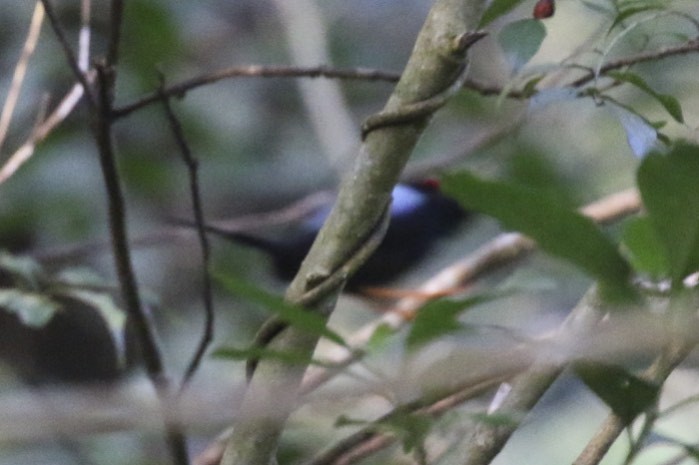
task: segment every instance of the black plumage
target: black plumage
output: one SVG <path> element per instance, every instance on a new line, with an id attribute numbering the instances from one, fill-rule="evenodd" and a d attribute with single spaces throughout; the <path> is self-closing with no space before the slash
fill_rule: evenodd
<path id="1" fill-rule="evenodd" d="M 390 224 L 383 240 L 375 252 L 348 282 L 347 289 L 353 292 L 365 287 L 385 285 L 421 261 L 437 241 L 452 232 L 467 215 L 456 202 L 440 193 L 436 183 L 427 182 L 416 184 L 399 184 L 394 188 L 390 216 Z M 332 205 L 324 205 L 319 207 L 295 226 L 290 232 L 279 237 L 260 235 L 245 231 L 235 231 L 214 225 L 207 225 L 205 230 L 225 239 L 256 248 L 265 252 L 270 256 L 277 276 L 285 281 L 292 279 L 310 248 L 318 232 L 330 211 Z"/>

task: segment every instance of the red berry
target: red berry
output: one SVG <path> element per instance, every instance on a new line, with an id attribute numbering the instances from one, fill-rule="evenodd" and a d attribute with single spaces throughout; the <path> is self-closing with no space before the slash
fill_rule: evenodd
<path id="1" fill-rule="evenodd" d="M 534 19 L 543 19 L 548 18 L 554 15 L 555 11 L 555 0 L 538 0 L 534 7 L 533 14 Z"/>

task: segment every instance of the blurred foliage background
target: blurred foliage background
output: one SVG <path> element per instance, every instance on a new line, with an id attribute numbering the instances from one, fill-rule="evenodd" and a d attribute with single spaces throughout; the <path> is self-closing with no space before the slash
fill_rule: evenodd
<path id="1" fill-rule="evenodd" d="M 452 156 L 457 161 L 428 174 L 465 168 L 488 177 L 497 177 L 552 190 L 576 206 L 632 185 L 637 161 L 613 112 L 589 98 L 563 99 L 544 106 L 534 101 L 485 96 L 467 89 L 438 114 L 417 148 L 412 165 Z M 314 191 L 336 187 L 340 175 L 311 121 L 296 78 L 235 78 L 196 88 L 174 103 L 190 146 L 200 163 L 201 190 L 207 219 L 222 219 L 279 208 Z M 173 233 L 172 219 L 192 217 L 187 175 L 159 103 L 122 118 L 115 129 L 118 158 L 128 204 L 129 232 L 133 240 L 163 236 L 159 244 L 133 247 L 139 283 L 152 306 L 170 372 L 177 378 L 190 357 L 202 327 L 200 253 L 193 234 Z M 182 2 L 130 0 L 126 6 L 121 66 L 118 71 L 116 106 L 123 105 L 157 89 L 161 73 L 170 84 L 230 66 L 294 64 L 287 33 L 288 21 L 272 1 L 251 0 Z M 88 265 L 113 282 L 113 267 L 109 251 L 105 195 L 96 149 L 80 105 L 12 178 L 0 186 L 0 247 L 42 258 L 49 269 Z M 643 23 L 622 36 L 607 32 L 612 18 L 602 10 L 614 2 L 560 0 L 554 17 L 544 21 L 546 36 L 538 53 L 517 75 L 512 72 L 496 40 L 498 30 L 510 21 L 530 17 L 533 3 L 528 1 L 488 27 L 491 34 L 472 50 L 471 77 L 491 85 L 519 87 L 536 73 L 547 73 L 551 86 L 575 73 L 560 63 L 595 66 L 600 62 L 679 42 L 679 37 L 697 35 L 693 24 L 680 16 L 661 16 Z M 329 0 L 317 3 L 330 60 L 323 65 L 401 71 L 431 3 L 425 0 Z M 483 288 L 511 283 L 527 290 L 472 310 L 465 317 L 469 323 L 500 326 L 527 334 L 539 334 L 559 323 L 590 283 L 582 274 L 557 260 L 537 254 L 476 284 Z M 521 463 L 534 453 L 538 464 L 570 462 L 606 411 L 600 402 L 569 378 L 552 392 L 495 463 Z M 74 80 L 52 32 L 45 23 L 37 49 L 30 62 L 17 110 L 2 150 L 3 162 L 26 139 L 45 101 L 50 108 L 71 86 Z M 91 436 L 79 453 L 69 447 L 44 449 L 25 444 L 2 444 L 0 463 L 153 463 L 161 451 L 146 438 L 124 432 Z M 685 124 L 670 122 L 662 130 L 671 137 L 696 138 L 697 108 L 696 54 L 642 63 L 634 68 L 657 92 L 673 94 L 683 105 Z M 283 453 L 292 459 L 344 432 L 327 428 L 338 413 L 350 407 L 354 418 L 387 405 L 377 397 L 323 402 L 296 415 Z M 0 93 L 6 96 L 34 6 L 31 1 L 5 0 L 0 3 Z M 500 230 L 494 221 L 480 217 L 469 222 L 420 268 L 395 285 L 412 287 L 491 238 Z M 214 345 L 245 346 L 267 313 L 216 288 L 217 320 Z M 213 268 L 282 292 L 285 285 L 270 276 L 269 263 L 257 252 L 216 240 L 213 244 Z M 343 149 L 346 167 L 358 145 L 361 120 L 381 108 L 393 85 L 385 82 L 337 81 L 354 127 L 354 140 Z M 382 306 L 349 296 L 343 300 L 331 323 L 344 335 L 375 317 Z M 194 382 L 195 389 L 242 383 L 242 363 L 206 359 Z M 651 121 L 670 120 L 657 101 L 631 86 L 618 86 L 612 94 Z M 92 52 L 99 56 L 104 48 L 108 2 L 97 0 L 92 5 Z M 77 43 L 80 4 L 76 2 L 55 2 L 72 44 Z M 401 349 L 391 346 L 367 362 L 379 372 L 394 363 Z M 697 17 L 696 1 L 670 2 L 679 10 Z M 491 143 L 472 150 L 472 140 L 494 132 Z M 458 432 L 459 419 L 448 417 L 438 427 Z M 199 432 L 203 441 L 221 426 L 220 419 Z M 458 463 L 458 450 L 445 455 L 445 463 Z M 66 257 L 65 252 L 76 245 L 84 252 Z M 393 456 L 380 454 L 372 463 L 384 463 Z M 618 40 L 603 58 L 598 52 Z M 323 78 L 304 80 L 311 87 Z M 695 374 L 680 373 L 693 383 Z"/>

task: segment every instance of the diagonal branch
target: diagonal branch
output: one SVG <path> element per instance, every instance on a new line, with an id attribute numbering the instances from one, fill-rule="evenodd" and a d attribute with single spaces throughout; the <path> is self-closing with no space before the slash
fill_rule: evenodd
<path id="1" fill-rule="evenodd" d="M 96 103 L 96 98 L 93 90 L 89 84 L 85 70 L 81 69 L 81 65 L 72 48 L 68 42 L 63 29 L 53 8 L 49 0 L 41 0 L 43 6 L 50 24 L 58 40 L 64 51 L 66 57 L 66 61 L 78 81 L 83 87 L 87 100 L 91 107 L 95 107 Z"/>
<path id="2" fill-rule="evenodd" d="M 392 191 L 418 139 L 429 121 L 431 113 L 427 112 L 404 121 L 372 128 L 366 134 L 354 167 L 344 180 L 334 207 L 286 294 L 287 301 L 298 303 L 310 292 L 321 288 L 350 260 L 381 222 L 389 205 Z M 463 41 L 469 31 L 473 31 L 479 19 L 485 0 L 438 0 L 432 8 L 401 78 L 382 113 L 399 114 L 402 108 L 411 106 L 451 91 L 453 83 L 461 78 L 466 68 L 465 56 L 470 43 Z M 287 365 L 276 360 L 262 360 L 256 369 L 242 403 L 240 418 L 228 443 L 222 461 L 223 465 L 241 464 L 266 465 L 272 463 L 282 428 L 295 402 L 305 367 Z M 270 342 L 270 348 L 279 351 L 292 350 L 310 357 L 319 339 L 295 327 L 288 327 Z M 339 282 L 321 293 L 309 309 L 327 317 L 332 311 L 343 283 Z M 279 400 L 272 412 L 269 407 L 269 399 Z"/>
<path id="3" fill-rule="evenodd" d="M 43 21 L 44 15 L 44 9 L 41 3 L 36 3 L 29 29 L 21 54 L 14 71 L 11 84 L 0 117 L 0 149 L 5 139 L 20 92 L 26 73 L 28 61 L 33 54 L 36 46 Z"/>

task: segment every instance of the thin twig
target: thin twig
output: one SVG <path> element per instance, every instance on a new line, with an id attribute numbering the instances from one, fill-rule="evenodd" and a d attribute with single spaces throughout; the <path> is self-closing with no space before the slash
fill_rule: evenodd
<path id="1" fill-rule="evenodd" d="M 199 76 L 174 84 L 163 91 L 167 96 L 182 96 L 193 89 L 228 78 L 251 77 L 282 78 L 315 78 L 322 77 L 336 79 L 370 81 L 397 82 L 401 73 L 391 71 L 363 68 L 334 68 L 326 66 L 303 67 L 278 65 L 274 66 L 249 65 L 227 68 Z M 600 68 L 600 75 L 613 70 L 636 64 L 699 51 L 699 40 L 695 39 L 676 46 L 671 46 L 655 51 L 644 52 L 608 63 Z M 114 109 L 115 117 L 120 118 L 151 104 L 160 99 L 156 91 L 133 102 Z M 469 78 L 464 82 L 464 88 L 472 90 L 486 96 L 502 95 L 503 87 Z M 579 88 L 594 79 L 594 73 L 590 72 L 570 83 L 566 87 Z M 521 90 L 513 89 L 506 94 L 508 98 L 523 99 L 532 95 Z"/>
<path id="2" fill-rule="evenodd" d="M 670 46 L 657 50 L 644 52 L 624 58 L 608 62 L 599 68 L 599 75 L 603 75 L 611 71 L 650 61 L 655 61 L 669 57 L 691 53 L 699 52 L 699 39 L 693 39 L 678 45 Z M 586 74 L 567 85 L 567 87 L 579 88 L 591 81 L 593 81 L 597 76 L 594 71 L 590 71 Z"/>
<path id="3" fill-rule="evenodd" d="M 305 463 L 305 465 L 347 465 L 358 461 L 372 454 L 393 444 L 397 439 L 394 435 L 385 433 L 376 426 L 388 422 L 397 416 L 406 414 L 427 415 L 436 419 L 467 401 L 479 396 L 526 368 L 518 357 L 511 357 L 508 363 L 494 363 L 493 366 L 498 366 L 492 372 L 480 378 L 473 379 L 449 393 L 439 397 L 429 396 L 398 407 L 366 427 L 342 440 Z M 498 362 L 504 362 L 504 358 L 498 358 Z"/>
<path id="4" fill-rule="evenodd" d="M 162 90 L 166 96 L 181 97 L 190 90 L 225 79 L 242 77 L 247 78 L 297 78 L 301 77 L 312 78 L 320 77 L 355 80 L 395 82 L 400 78 L 400 73 L 370 69 L 358 68 L 347 69 L 333 68 L 322 66 L 305 67 L 280 65 L 276 66 L 248 65 L 246 66 L 232 67 L 195 77 L 172 85 Z M 121 107 L 115 108 L 114 113 L 116 118 L 124 117 L 131 113 L 157 101 L 160 97 L 157 91 Z"/>
<path id="5" fill-rule="evenodd" d="M 194 157 L 185 137 L 182 126 L 170 104 L 169 98 L 163 95 L 162 100 L 163 105 L 169 125 L 179 149 L 184 163 L 187 168 L 189 179 L 190 196 L 192 201 L 192 209 L 194 221 L 202 256 L 202 272 L 204 315 L 204 326 L 201 336 L 194 353 L 186 369 L 182 379 L 180 390 L 184 390 L 198 368 L 209 345 L 213 339 L 214 321 L 215 317 L 212 294 L 212 285 L 209 272 L 210 254 L 210 246 L 206 232 L 198 178 L 198 160 Z"/>
<path id="6" fill-rule="evenodd" d="M 594 436 L 573 463 L 575 465 L 595 465 L 599 464 L 615 441 L 628 425 L 628 421 L 613 413 L 607 417 Z M 640 378 L 659 386 L 663 383 L 676 367 L 683 361 L 696 345 L 696 341 L 690 340 L 688 341 L 671 341 L 654 363 L 641 374 Z"/>
<path id="7" fill-rule="evenodd" d="M 78 81 L 83 87 L 89 104 L 93 107 L 96 105 L 96 99 L 90 86 L 85 72 L 81 67 L 79 62 L 73 50 L 68 42 L 63 29 L 53 8 L 49 0 L 41 0 L 50 24 L 64 52 L 68 64 L 74 75 Z"/>
<path id="8" fill-rule="evenodd" d="M 43 21 L 44 15 L 44 9 L 41 3 L 37 2 L 32 17 L 28 33 L 21 54 L 14 71 L 12 81 L 0 117 L 0 149 L 2 148 L 14 111 L 26 73 L 28 62 L 34 51 L 36 46 Z"/>
<path id="9" fill-rule="evenodd" d="M 69 91 L 54 110 L 44 121 L 43 117 L 34 128 L 28 140 L 14 152 L 0 170 L 0 185 L 8 179 L 33 155 L 36 145 L 40 142 L 70 114 L 85 93 L 85 85 L 78 82 Z M 83 0 L 81 8 L 82 25 L 79 40 L 79 48 L 78 67 L 86 73 L 85 78 L 89 86 L 93 82 L 94 72 L 88 72 L 87 68 L 89 60 L 90 40 L 89 14 L 91 4 L 89 0 Z M 38 4 L 43 12 L 43 4 Z M 54 25 L 61 31 L 59 24 Z"/>
<path id="10" fill-rule="evenodd" d="M 178 465 L 189 465 L 189 460 L 186 441 L 179 422 L 169 412 L 178 410 L 177 399 L 171 395 L 171 383 L 166 373 L 152 322 L 142 304 L 131 259 L 131 252 L 128 241 L 125 206 L 121 183 L 116 163 L 113 140 L 113 104 L 120 35 L 122 25 L 123 5 L 122 0 L 112 0 L 111 7 L 110 30 L 107 59 L 96 66 L 97 72 L 98 99 L 92 113 L 92 124 L 107 194 L 110 229 L 114 259 L 122 296 L 128 314 L 132 318 L 141 349 L 147 373 L 157 393 L 163 408 L 166 438 L 174 463 Z"/>

